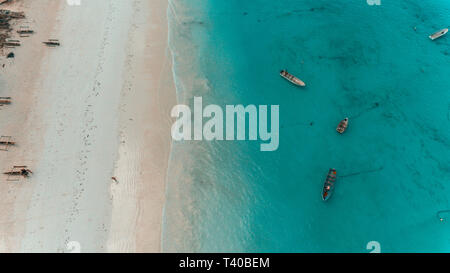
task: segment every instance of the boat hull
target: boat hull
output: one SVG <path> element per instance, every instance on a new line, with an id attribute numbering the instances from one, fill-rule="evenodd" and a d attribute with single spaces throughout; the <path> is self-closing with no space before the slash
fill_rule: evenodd
<path id="1" fill-rule="evenodd" d="M 332 195 L 334 191 L 335 183 L 337 175 L 337 173 L 335 169 L 330 169 L 327 176 L 326 180 L 323 187 L 322 196 L 323 201 L 327 201 Z"/>
<path id="2" fill-rule="evenodd" d="M 435 40 L 443 36 L 448 33 L 448 29 L 446 28 L 444 29 L 443 29 L 435 33 L 434 33 L 428 37 L 432 40 Z"/>
<path id="3" fill-rule="evenodd" d="M 282 77 L 293 84 L 297 86 L 303 87 L 307 86 L 306 85 L 303 81 L 289 73 L 285 70 L 284 70 L 280 72 L 280 76 Z"/>
<path id="4" fill-rule="evenodd" d="M 343 120 L 342 120 L 337 127 L 336 130 L 338 133 L 342 134 L 347 130 L 348 124 L 348 118 L 347 118 Z"/>

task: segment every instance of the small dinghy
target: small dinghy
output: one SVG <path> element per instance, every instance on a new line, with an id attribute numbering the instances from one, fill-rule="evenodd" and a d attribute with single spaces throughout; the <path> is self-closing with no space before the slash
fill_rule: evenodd
<path id="1" fill-rule="evenodd" d="M 284 78 L 294 84 L 298 86 L 302 86 L 303 87 L 307 85 L 303 82 L 303 81 L 298 78 L 287 72 L 287 70 L 283 70 L 280 72 L 280 76 Z"/>
<path id="2" fill-rule="evenodd" d="M 343 134 L 346 130 L 348 126 L 348 122 L 349 120 L 350 119 L 346 118 L 340 122 L 336 130 L 341 134 Z"/>
<path id="3" fill-rule="evenodd" d="M 334 185 L 336 180 L 337 174 L 336 170 L 333 168 L 329 170 L 323 189 L 322 196 L 323 201 L 327 201 L 331 196 L 334 190 Z"/>
<path id="4" fill-rule="evenodd" d="M 448 28 L 444 28 L 446 29 L 443 29 L 429 36 L 430 39 L 433 40 L 437 39 L 443 36 L 448 32 Z"/>

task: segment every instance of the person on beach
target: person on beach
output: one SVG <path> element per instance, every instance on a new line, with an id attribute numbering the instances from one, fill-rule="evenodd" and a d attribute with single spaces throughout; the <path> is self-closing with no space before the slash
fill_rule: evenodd
<path id="1" fill-rule="evenodd" d="M 27 169 L 21 169 L 21 175 L 24 177 L 29 177 L 29 176 L 32 172 L 31 170 Z"/>

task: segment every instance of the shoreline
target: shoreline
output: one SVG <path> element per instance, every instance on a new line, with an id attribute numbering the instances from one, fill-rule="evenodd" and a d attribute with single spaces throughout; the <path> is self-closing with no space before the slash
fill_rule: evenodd
<path id="1" fill-rule="evenodd" d="M 140 80 L 134 84 L 126 81 L 122 93 L 123 98 L 120 108 L 120 144 L 119 153 L 114 174 L 118 181 L 112 184 L 113 208 L 111 235 L 108 241 L 108 251 L 117 252 L 161 252 L 161 242 L 163 211 L 165 199 L 166 181 L 171 145 L 170 129 L 171 125 L 170 110 L 176 103 L 174 82 L 172 76 L 172 59 L 168 43 L 167 0 L 153 1 L 150 7 L 141 6 L 138 10 L 150 10 L 150 14 L 137 11 L 133 17 L 135 21 L 146 20 L 152 27 L 135 27 L 128 37 L 130 41 L 129 52 L 133 52 L 127 60 L 127 66 L 132 76 Z M 141 35 L 145 33 L 149 35 L 144 39 Z M 140 47 L 141 43 L 145 44 L 146 48 Z M 146 58 L 136 58 L 135 54 Z M 139 150 L 144 147 L 145 153 Z M 125 96 L 133 93 L 133 97 Z M 135 163 L 136 157 L 141 159 Z"/>

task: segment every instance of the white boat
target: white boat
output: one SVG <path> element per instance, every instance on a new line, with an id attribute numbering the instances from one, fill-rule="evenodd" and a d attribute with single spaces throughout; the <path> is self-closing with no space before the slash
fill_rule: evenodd
<path id="1" fill-rule="evenodd" d="M 303 81 L 298 78 L 287 72 L 287 70 L 283 70 L 280 72 L 280 76 L 281 76 L 292 83 L 298 86 L 302 86 L 303 87 L 307 85 L 303 82 Z"/>
<path id="2" fill-rule="evenodd" d="M 443 29 L 429 36 L 430 39 L 433 40 L 434 40 L 443 36 L 448 32 L 448 28 L 444 28 L 446 29 Z"/>

